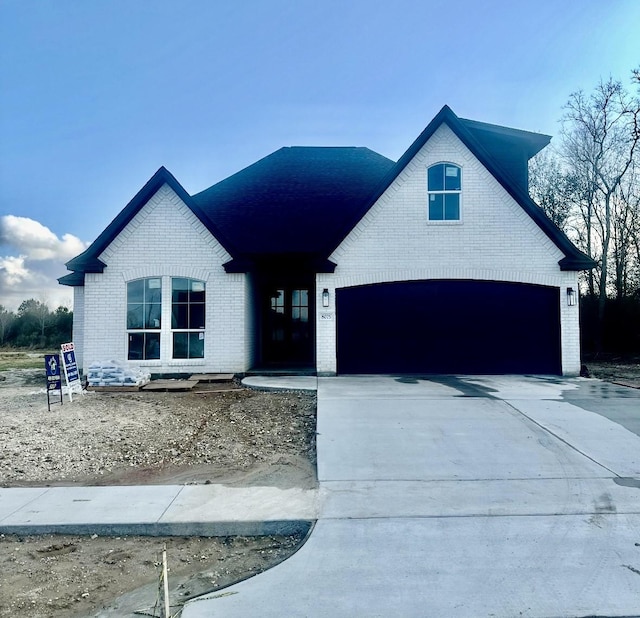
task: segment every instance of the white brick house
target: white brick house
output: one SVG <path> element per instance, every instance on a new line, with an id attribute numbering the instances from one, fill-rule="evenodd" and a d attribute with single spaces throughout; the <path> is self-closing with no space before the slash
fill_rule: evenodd
<path id="1" fill-rule="evenodd" d="M 72 272 L 59 282 L 74 286 L 74 339 L 82 367 L 100 359 L 125 359 L 158 375 L 281 369 L 324 373 L 533 373 L 578 374 L 580 367 L 577 272 L 593 266 L 544 215 L 527 195 L 527 161 L 550 141 L 546 136 L 461 119 L 445 106 L 396 164 L 365 148 L 284 148 L 193 197 L 162 167 L 86 251 L 66 264 Z"/>

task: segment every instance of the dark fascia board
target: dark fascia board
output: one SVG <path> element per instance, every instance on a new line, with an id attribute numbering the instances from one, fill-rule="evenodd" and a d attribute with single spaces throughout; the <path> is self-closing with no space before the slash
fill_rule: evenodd
<path id="1" fill-rule="evenodd" d="M 223 267 L 226 273 L 245 273 L 249 272 L 253 270 L 254 266 L 253 262 L 249 259 L 242 257 L 238 257 L 240 258 L 235 258 L 223 264 Z"/>
<path id="2" fill-rule="evenodd" d="M 92 273 L 102 273 L 106 265 L 102 261 L 95 257 L 91 251 L 93 244 L 89 248 L 65 264 L 69 270 L 80 270 L 85 273 L 87 272 Z"/>
<path id="3" fill-rule="evenodd" d="M 66 263 L 66 267 L 70 270 L 83 272 L 103 272 L 106 265 L 97 258 L 142 208 L 164 184 L 168 185 L 194 213 L 231 255 L 233 252 L 229 242 L 224 237 L 217 228 L 196 204 L 191 197 L 173 175 L 164 166 L 159 169 L 98 237 L 87 250 Z"/>
<path id="4" fill-rule="evenodd" d="M 57 279 L 58 283 L 62 285 L 74 287 L 80 287 L 84 286 L 85 273 L 75 271 L 71 273 Z"/>
<path id="5" fill-rule="evenodd" d="M 593 268 L 597 265 L 592 259 L 577 249 L 561 230 L 557 227 L 535 203 L 526 192 L 515 185 L 500 165 L 464 125 L 464 124 L 446 104 L 401 157 L 382 182 L 376 191 L 369 199 L 358 221 L 362 218 L 389 187 L 443 123 L 448 125 L 451 129 L 536 223 L 566 256 L 558 262 L 561 270 L 584 270 Z M 513 129 L 509 132 L 515 136 L 522 131 Z M 484 123 L 486 127 L 498 127 Z"/>

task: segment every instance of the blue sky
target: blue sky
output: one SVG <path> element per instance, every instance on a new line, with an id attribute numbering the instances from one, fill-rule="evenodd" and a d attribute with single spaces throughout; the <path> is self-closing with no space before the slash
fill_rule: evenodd
<path id="1" fill-rule="evenodd" d="M 198 192 L 284 145 L 364 145 L 396 160 L 444 104 L 450 105 L 458 116 L 556 135 L 563 105 L 572 91 L 591 90 L 602 76 L 628 80 L 631 70 L 640 65 L 640 0 L 386 0 L 312 0 L 0 0 L 0 304 L 13 309 L 25 298 L 41 298 L 53 305 L 70 300 L 69 289 L 55 285 L 55 278 L 67 274 L 63 264 L 96 237 L 161 165 L 166 166 L 190 193 Z"/>

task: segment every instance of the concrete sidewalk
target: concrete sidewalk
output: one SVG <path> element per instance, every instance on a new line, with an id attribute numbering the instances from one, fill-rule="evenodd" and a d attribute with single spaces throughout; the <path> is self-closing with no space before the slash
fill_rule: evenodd
<path id="1" fill-rule="evenodd" d="M 47 533 L 121 535 L 192 535 L 211 536 L 285 534 L 307 530 L 318 514 L 317 490 L 281 489 L 271 487 L 233 488 L 222 485 L 205 485 L 169 486 L 154 485 L 146 486 L 23 488 L 0 488 L 0 534 L 42 534 Z"/>

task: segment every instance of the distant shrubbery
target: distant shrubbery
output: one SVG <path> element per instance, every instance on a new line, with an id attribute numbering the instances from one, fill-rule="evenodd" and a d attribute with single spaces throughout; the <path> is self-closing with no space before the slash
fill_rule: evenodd
<path id="1" fill-rule="evenodd" d="M 595 296 L 586 296 L 581 298 L 580 305 L 582 344 L 582 353 L 584 358 L 591 359 L 618 357 L 629 359 L 640 359 L 640 292 L 634 295 L 620 298 L 607 298 L 605 302 L 603 319 L 600 327 L 599 314 L 599 299 Z"/>
<path id="2" fill-rule="evenodd" d="M 59 347 L 61 343 L 72 341 L 72 333 L 73 313 L 66 307 L 60 306 L 52 312 L 45 302 L 30 299 L 22 302 L 16 313 L 9 311 L 0 304 L 0 345 L 42 349 Z"/>

